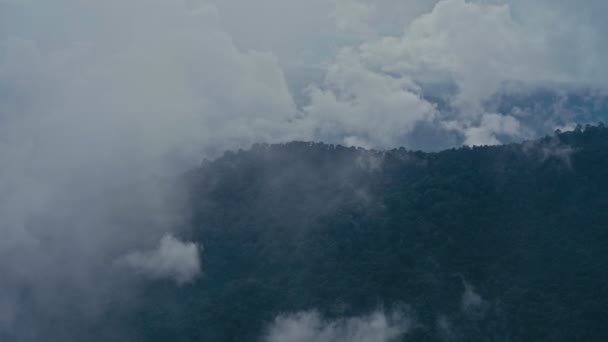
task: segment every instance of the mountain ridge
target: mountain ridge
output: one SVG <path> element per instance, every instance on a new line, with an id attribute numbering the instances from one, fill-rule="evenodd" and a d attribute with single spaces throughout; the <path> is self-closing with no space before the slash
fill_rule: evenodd
<path id="1" fill-rule="evenodd" d="M 189 238 L 205 245 L 202 279 L 177 291 L 171 284 L 150 286 L 148 296 L 172 303 L 175 326 L 150 328 L 158 319 L 151 310 L 142 309 L 139 323 L 147 341 L 162 341 L 161 335 L 176 341 L 259 341 L 278 315 L 316 310 L 329 319 L 364 315 L 379 309 L 388 310 L 405 306 L 417 325 L 400 339 L 404 341 L 462 341 L 601 340 L 607 336 L 608 260 L 604 247 L 608 241 L 608 213 L 608 181 L 604 175 L 608 162 L 608 129 L 601 125 L 582 127 L 530 142 L 500 146 L 465 147 L 434 153 L 396 149 L 384 152 L 302 142 L 275 145 L 258 145 L 247 151 L 229 152 L 186 175 L 193 215 Z"/>

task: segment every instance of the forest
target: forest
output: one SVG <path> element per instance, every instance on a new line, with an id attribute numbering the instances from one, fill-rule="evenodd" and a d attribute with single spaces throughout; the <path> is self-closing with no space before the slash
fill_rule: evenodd
<path id="1" fill-rule="evenodd" d="M 538 140 L 501 146 L 463 147 L 432 154 L 401 149 L 378 151 L 316 143 L 298 142 L 276 145 L 254 145 L 250 150 L 229 152 L 214 161 L 208 161 L 182 177 L 189 193 L 192 215 L 191 227 L 182 231 L 185 236 L 203 244 L 203 276 L 195 282 L 179 287 L 170 282 L 147 285 L 142 306 L 128 317 L 129 326 L 140 341 L 260 341 L 277 315 L 314 309 L 328 319 L 359 316 L 376 310 L 404 310 L 413 322 L 411 330 L 399 337 L 401 341 L 599 341 L 608 339 L 608 184 L 608 129 L 601 124 L 553 134 Z"/>

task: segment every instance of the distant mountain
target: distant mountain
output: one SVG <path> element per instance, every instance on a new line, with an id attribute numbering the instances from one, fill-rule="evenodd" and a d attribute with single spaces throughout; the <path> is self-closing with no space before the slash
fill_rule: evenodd
<path id="1" fill-rule="evenodd" d="M 504 85 L 503 90 L 495 95 L 486 105 L 486 110 L 503 114 L 508 114 L 514 116 L 525 126 L 531 129 L 533 136 L 541 136 L 552 131 L 557 127 L 567 127 L 574 128 L 574 123 L 592 123 L 608 119 L 608 93 L 605 89 L 601 89 L 589 87 L 541 86 L 531 88 L 520 84 Z"/>
<path id="2" fill-rule="evenodd" d="M 315 143 L 296 142 L 282 145 L 257 145 L 246 151 L 230 152 L 185 175 L 191 199 L 194 229 L 187 236 L 204 245 L 202 279 L 181 288 L 169 283 L 153 284 L 146 288 L 144 305 L 129 323 L 135 336 L 143 341 L 260 341 L 277 315 L 315 310 L 328 319 L 361 316 L 379 309 L 405 308 L 413 323 L 401 341 L 608 341 L 608 129 L 602 125 L 584 127 L 538 140 L 513 145 L 451 149 L 436 154 L 404 150 L 374 151 Z"/>

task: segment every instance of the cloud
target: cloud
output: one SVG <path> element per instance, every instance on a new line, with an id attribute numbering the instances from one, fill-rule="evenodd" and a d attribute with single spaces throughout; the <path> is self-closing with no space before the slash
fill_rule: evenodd
<path id="1" fill-rule="evenodd" d="M 374 5 L 369 3 L 350 0 L 336 0 L 336 5 L 334 14 L 333 14 L 337 28 L 341 30 L 354 31 L 358 33 L 364 34 L 368 33 L 371 29 L 367 23 L 371 14 L 374 10 Z"/>
<path id="2" fill-rule="evenodd" d="M 446 315 L 439 315 L 436 321 L 436 329 L 440 337 L 445 341 L 450 341 L 455 340 L 455 334 L 454 329 L 450 320 Z"/>
<path id="3" fill-rule="evenodd" d="M 462 303 L 462 308 L 464 312 L 469 312 L 477 309 L 483 306 L 485 302 L 481 296 L 475 291 L 474 287 L 465 280 L 463 280 L 464 290 L 461 301 Z"/>
<path id="4" fill-rule="evenodd" d="M 142 0 L 91 2 L 61 0 L 53 4 L 13 3 L 0 21 L 12 14 L 15 18 L 36 17 L 47 27 L 43 29 L 16 22 L 0 35 L 0 160 L 5 167 L 0 172 L 2 227 L 9 239 L 3 239 L 2 246 L 14 241 L 31 239 L 33 244 L 40 238 L 26 229 L 27 221 L 35 214 L 43 216 L 65 211 L 66 216 L 93 215 L 77 204 L 72 211 L 62 201 L 82 197 L 102 201 L 108 190 L 134 183 L 134 179 L 165 175 L 174 168 L 183 169 L 183 162 L 193 165 L 203 155 L 260 141 L 277 141 L 290 140 L 299 136 L 288 124 L 295 112 L 282 72 L 272 54 L 252 51 L 242 52 L 233 45 L 230 37 L 219 27 L 216 9 L 204 3 L 194 6 L 185 1 Z M 147 203 L 154 200 L 147 194 L 137 199 Z"/>
<path id="5" fill-rule="evenodd" d="M 282 71 L 273 53 L 239 50 L 220 25 L 217 9 L 205 1 L 141 0 L 95 2 L 70 0 L 61 0 L 51 3 L 30 1 L 2 3 L 0 13 L 0 165 L 0 272 L 4 276 L 0 288 L 0 333 L 26 325 L 39 327 L 42 332 L 51 334 L 54 329 L 47 324 L 75 314 L 87 320 L 103 314 L 112 299 L 137 290 L 112 262 L 133 250 L 141 250 L 174 231 L 188 228 L 188 213 L 182 194 L 169 179 L 196 164 L 204 156 L 212 156 L 228 148 L 244 147 L 254 142 L 275 142 L 295 139 L 302 136 L 290 123 L 297 114 Z M 178 282 L 186 281 L 197 265 L 187 262 L 192 249 L 186 248 L 184 254 L 167 254 L 177 245 L 165 239 L 158 252 L 149 256 L 162 264 L 159 276 L 171 271 Z M 140 255 L 129 259 L 153 275 L 152 266 Z M 18 295 L 28 288 L 28 298 Z M 180 260 L 186 262 L 184 268 L 178 268 Z"/>
<path id="6" fill-rule="evenodd" d="M 431 10 L 437 1 L 435 0 L 410 0 L 406 1 L 396 0 L 335 0 L 335 9 L 333 17 L 336 26 L 340 31 L 345 31 L 361 38 L 386 34 L 390 34 L 401 33 L 408 24 L 417 17 Z"/>
<path id="7" fill-rule="evenodd" d="M 181 241 L 171 235 L 165 235 L 160 241 L 158 248 L 150 251 L 142 252 L 133 252 L 127 255 L 122 259 L 124 264 L 132 269 L 137 273 L 153 279 L 171 279 L 180 285 L 192 282 L 199 274 L 201 270 L 199 251 L 201 249 L 194 243 Z"/>
<path id="8" fill-rule="evenodd" d="M 549 160 L 556 160 L 562 163 L 567 169 L 572 170 L 572 155 L 577 152 L 577 149 L 563 143 L 556 137 L 554 137 L 549 140 L 541 142 L 533 141 L 528 141 L 523 144 L 522 147 L 523 152 L 529 156 L 534 158 L 540 162 L 543 163 Z"/>
<path id="9" fill-rule="evenodd" d="M 371 173 L 380 171 L 383 168 L 385 155 L 382 153 L 369 152 L 361 154 L 356 158 L 355 163 L 356 166 L 361 169 Z"/>
<path id="10" fill-rule="evenodd" d="M 444 0 L 437 3 L 432 11 L 417 18 L 411 23 L 402 37 L 395 39 L 385 39 L 377 45 L 366 46 L 364 50 L 371 52 L 382 51 L 371 56 L 378 59 L 385 69 L 397 72 L 410 72 L 425 78 L 455 81 L 459 88 L 456 100 L 460 106 L 475 107 L 480 100 L 492 95 L 504 80 L 561 80 L 565 78 L 561 71 L 553 67 L 551 54 L 546 37 L 538 33 L 528 31 L 513 19 L 510 5 L 487 5 L 459 0 Z M 391 48 L 390 42 L 397 43 Z"/>
<path id="11" fill-rule="evenodd" d="M 520 138 L 526 136 L 526 132 L 518 120 L 512 116 L 493 113 L 482 113 L 479 120 L 479 125 L 475 126 L 470 126 L 457 120 L 444 122 L 444 127 L 461 132 L 464 136 L 464 145 L 474 146 L 485 145 L 496 145 L 501 143 L 498 137 L 502 136 L 515 137 Z"/>
<path id="12" fill-rule="evenodd" d="M 587 1 L 583 6 L 568 1 L 360 0 L 267 0 L 252 2 L 241 0 L 116 0 L 98 1 L 58 0 L 53 2 L 0 0 L 0 269 L 0 330 L 28 316 L 27 311 L 40 313 L 38 320 L 59 320 L 68 301 L 84 312 L 103 312 L 108 294 L 128 293 L 132 286 L 106 265 L 134 250 L 142 250 L 188 223 L 188 213 L 168 178 L 196 164 L 201 158 L 258 142 L 279 142 L 293 140 L 319 140 L 386 149 L 397 145 L 433 149 L 462 144 L 492 144 L 530 136 L 528 127 L 517 113 L 488 110 L 484 104 L 506 80 L 605 83 L 606 42 L 605 1 Z M 551 149 L 545 155 L 568 160 L 569 150 Z M 23 288 L 29 289 L 28 307 L 20 303 Z M 293 98 L 307 98 L 297 108 Z M 447 83 L 449 91 L 436 91 Z"/>
<path id="13" fill-rule="evenodd" d="M 398 145 L 401 138 L 414 130 L 418 123 L 432 121 L 437 113 L 435 107 L 420 96 L 418 87 L 406 77 L 398 78 L 372 70 L 349 50 L 345 50 L 328 68 L 323 86 L 311 86 L 310 91 L 310 104 L 304 108 L 305 115 L 315 133 L 315 138 L 326 141 L 334 141 L 351 145 L 356 142 L 359 146 L 385 148 Z"/>
<path id="14" fill-rule="evenodd" d="M 336 48 L 348 46 L 374 36 L 398 37 L 404 35 L 413 21 L 436 10 L 455 11 L 448 20 L 467 17 L 473 11 L 490 21 L 498 18 L 495 11 L 484 9 L 508 8 L 510 20 L 516 27 L 519 36 L 526 36 L 544 44 L 538 48 L 548 47 L 547 55 L 551 57 L 548 62 L 576 79 L 601 81 L 605 79 L 601 61 L 606 54 L 606 44 L 602 38 L 607 28 L 601 15 L 608 7 L 604 1 L 590 0 L 580 7 L 567 0 L 541 0 L 537 1 L 515 0 L 471 0 L 456 2 L 429 0 L 315 0 L 304 2 L 293 0 L 266 0 L 250 3 L 239 0 L 217 0 L 216 4 L 222 15 L 222 21 L 239 46 L 249 49 L 270 50 L 277 52 L 284 65 L 291 64 L 296 56 L 309 55 L 308 63 L 315 64 L 332 57 Z M 489 36 L 495 32 L 485 33 L 483 29 L 478 32 L 462 32 L 459 38 L 460 42 L 467 40 L 481 53 L 484 46 L 476 47 L 476 41 L 481 35 Z M 498 41 L 502 44 L 494 44 L 498 50 L 501 45 L 506 49 L 511 48 L 513 41 Z M 469 25 L 466 20 L 461 20 L 461 26 Z M 363 33 L 363 37 L 357 37 L 356 32 Z M 497 22 L 496 28 L 500 27 L 501 22 Z M 527 77 L 537 77 L 533 73 Z"/>
<path id="15" fill-rule="evenodd" d="M 64 0 L 53 6 L 11 2 L 2 18 L 6 25 L 5 53 L 22 67 L 8 66 L 15 77 L 6 79 L 7 89 L 17 83 L 43 91 L 59 84 L 67 105 L 85 107 L 69 109 L 80 112 L 95 107 L 101 112 L 130 109 L 120 127 L 105 127 L 114 142 L 133 138 L 130 132 L 137 131 L 139 148 L 150 153 L 180 153 L 194 155 L 203 144 L 208 151 L 242 146 L 260 140 L 320 139 L 371 147 L 428 146 L 420 143 L 428 133 L 419 127 L 432 127 L 433 136 L 445 137 L 445 142 L 434 145 L 489 144 L 527 137 L 530 132 L 523 127 L 515 134 L 506 126 L 513 127 L 519 119 L 509 113 L 486 112 L 483 102 L 498 90 L 502 82 L 513 79 L 529 82 L 550 81 L 574 81 L 585 79 L 584 73 L 564 61 L 567 46 L 578 37 L 592 37 L 601 26 L 596 19 L 582 31 L 573 31 L 560 41 L 547 23 L 571 6 L 561 2 L 549 8 L 546 18 L 538 18 L 537 6 L 520 2 L 445 0 L 440 1 L 348 0 L 302 2 L 270 0 L 249 4 L 238 0 L 218 1 L 129 1 L 127 5 L 82 3 Z M 429 83 L 456 83 L 458 91 L 448 100 L 455 110 L 435 110 L 437 103 L 427 97 L 433 90 L 425 86 Z M 308 109 L 298 114 L 291 96 L 302 97 L 300 93 L 290 94 L 284 70 L 294 91 L 300 92 L 306 82 L 310 81 Z M 303 81 L 326 59 L 330 59 L 323 83 L 314 78 Z M 25 24 L 29 13 L 35 13 L 41 23 L 54 28 L 47 33 L 40 27 Z M 347 27 L 367 33 L 353 40 L 342 33 Z M 497 126 L 494 114 L 508 117 Z M 584 45 L 589 56 L 601 54 Z M 74 101 L 82 97 L 89 107 Z M 256 52 L 250 48 L 269 50 L 273 52 Z M 40 84 L 41 72 L 48 79 Z M 68 11 L 80 13 L 77 20 Z M 581 23 L 585 16 L 575 16 Z"/>
<path id="16" fill-rule="evenodd" d="M 606 85 L 602 63 L 608 51 L 602 37 L 607 28 L 598 14 L 607 8 L 605 2 L 592 0 L 579 7 L 567 1 L 479 0 L 343 0 L 306 2 L 267 0 L 246 7 L 237 0 L 217 3 L 230 32 L 239 46 L 269 49 L 278 53 L 280 65 L 285 68 L 294 97 L 304 110 L 302 114 L 308 120 L 292 121 L 302 135 L 328 141 L 375 147 L 402 145 L 414 148 L 437 149 L 463 144 L 493 144 L 528 138 L 547 131 L 550 122 L 564 114 L 554 113 L 544 120 L 523 120 L 509 110 L 497 112 L 487 108 L 487 102 L 498 92 L 503 91 L 504 82 L 517 81 L 521 84 L 550 84 L 555 88 L 566 83 Z M 438 107 L 437 113 L 430 115 L 429 106 Z M 301 18 L 314 18 L 309 24 Z M 345 78 L 357 83 L 346 83 Z M 372 124 L 360 124 L 364 120 Z M 282 30 L 270 29 L 279 26 Z"/>
<path id="17" fill-rule="evenodd" d="M 255 2 L 239 0 L 210 0 L 217 7 L 221 15 L 220 19 L 222 26 L 233 39 L 236 45 L 243 50 L 271 51 L 278 56 L 282 66 L 287 68 L 301 66 L 307 67 L 314 66 L 322 59 L 334 53 L 336 44 L 341 38 L 340 34 L 336 31 L 334 22 L 330 15 L 335 7 L 334 0 L 310 0 L 306 1 L 290 0 L 260 0 Z"/>
<path id="18" fill-rule="evenodd" d="M 160 154 L 203 145 L 219 144 L 236 146 L 259 140 L 271 140 L 290 136 L 289 127 L 285 124 L 296 114 L 282 72 L 273 54 L 252 51 L 241 52 L 233 44 L 230 36 L 219 27 L 217 10 L 203 2 L 197 7 L 178 1 L 155 0 L 151 1 L 132 0 L 123 6 L 116 1 L 75 4 L 65 0 L 53 6 L 59 18 L 44 14 L 45 8 L 18 6 L 16 12 L 35 13 L 62 31 L 77 32 L 81 23 L 70 18 L 70 11 L 77 11 L 82 19 L 92 23 L 86 33 L 60 36 L 62 41 L 54 42 L 50 36 L 58 33 L 52 31 L 40 37 L 25 33 L 5 39 L 2 69 L 6 86 L 23 85 L 14 91 L 44 112 L 51 129 L 67 129 L 77 121 L 83 136 L 104 141 L 92 141 L 94 146 L 115 142 L 134 144 L 145 154 Z"/>
<path id="19" fill-rule="evenodd" d="M 477 145 L 494 144 L 530 136 L 532 130 L 522 125 L 518 118 L 508 113 L 489 112 L 485 106 L 492 96 L 501 91 L 505 82 L 516 81 L 531 83 L 560 82 L 576 82 L 581 76 L 565 66 L 559 52 L 564 48 L 553 39 L 552 32 L 542 29 L 536 29 L 513 15 L 512 7 L 508 3 L 496 4 L 459 0 L 441 0 L 430 11 L 411 20 L 400 35 L 375 36 L 356 46 L 343 48 L 328 64 L 324 83 L 310 87 L 310 104 L 304 108 L 318 139 L 342 138 L 346 141 L 358 141 L 362 146 L 383 147 L 407 144 L 414 140 L 420 126 L 431 126 L 447 135 L 458 134 L 464 144 Z M 364 18 L 374 11 L 373 5 L 362 2 L 345 1 L 346 18 Z M 434 94 L 433 85 L 453 84 L 456 91 L 443 93 L 449 107 L 437 109 L 438 103 L 430 99 Z"/>
<path id="20" fill-rule="evenodd" d="M 355 317 L 332 320 L 323 319 L 317 311 L 309 311 L 290 315 L 278 316 L 268 329 L 268 333 L 263 340 L 266 342 L 387 342 L 394 341 L 408 332 L 412 326 L 412 321 L 400 312 L 383 313 L 379 311 L 366 316 Z"/>

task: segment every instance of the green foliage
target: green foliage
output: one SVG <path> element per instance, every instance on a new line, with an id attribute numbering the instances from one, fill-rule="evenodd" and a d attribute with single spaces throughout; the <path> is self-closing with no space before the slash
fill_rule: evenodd
<path id="1" fill-rule="evenodd" d="M 256 145 L 250 150 L 227 154 L 184 176 L 190 190 L 194 227 L 189 237 L 204 244 L 203 264 L 204 276 L 195 283 L 181 288 L 168 283 L 151 285 L 146 291 L 145 302 L 132 327 L 144 341 L 258 341 L 266 326 L 280 313 L 317 309 L 329 317 L 357 315 L 382 307 L 409 305 L 418 324 L 406 341 L 440 341 L 447 337 L 463 341 L 608 341 L 608 146 L 608 129 L 602 125 L 587 127 L 522 144 L 454 149 L 430 154 L 399 149 L 381 152 L 321 144 L 297 142 L 281 145 Z M 473 308 L 463 307 L 464 286 L 472 286 L 483 301 Z M 450 332 L 438 327 L 441 320 L 449 322 Z"/>

